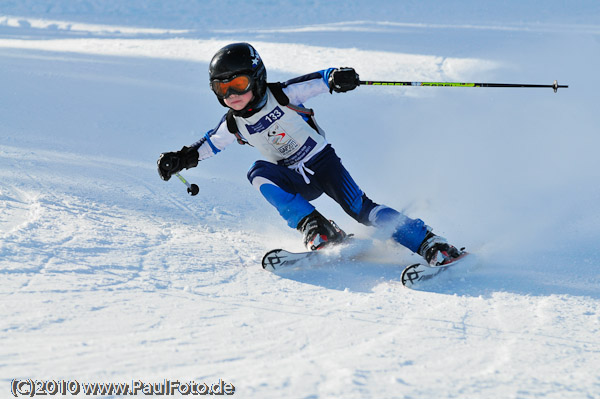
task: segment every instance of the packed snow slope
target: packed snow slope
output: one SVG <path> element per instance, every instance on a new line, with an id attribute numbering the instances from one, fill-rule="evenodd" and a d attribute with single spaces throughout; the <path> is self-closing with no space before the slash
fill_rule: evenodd
<path id="1" fill-rule="evenodd" d="M 232 383 L 239 398 L 410 398 L 443 397 L 480 398 L 600 398 L 600 179 L 598 103 L 600 52 L 600 8 L 598 1 L 417 2 L 375 1 L 196 1 L 4 0 L 0 6 L 0 397 L 9 397 L 12 379 L 75 380 L 80 382 L 183 381 Z M 300 237 L 248 183 L 244 174 L 259 154 L 252 149 L 236 145 L 182 174 L 201 188 L 194 198 L 177 179 L 161 182 L 155 169 L 157 154 L 191 144 L 218 123 L 224 111 L 208 88 L 207 67 L 212 54 L 226 43 L 251 41 L 262 55 L 272 82 L 332 66 L 354 66 L 364 80 L 457 81 L 552 84 L 555 79 L 570 86 L 554 94 L 551 89 L 409 88 L 360 87 L 351 93 L 322 95 L 309 103 L 347 168 L 370 198 L 421 218 L 449 240 L 478 254 L 479 266 L 416 290 L 403 289 L 398 282 L 402 266 L 416 259 L 406 250 L 378 240 L 374 242 L 385 254 L 376 259 L 344 262 L 278 276 L 263 271 L 259 264 L 265 250 L 278 247 L 301 250 Z M 370 238 L 374 231 L 353 221 L 326 197 L 315 201 L 321 212 L 361 238 Z"/>

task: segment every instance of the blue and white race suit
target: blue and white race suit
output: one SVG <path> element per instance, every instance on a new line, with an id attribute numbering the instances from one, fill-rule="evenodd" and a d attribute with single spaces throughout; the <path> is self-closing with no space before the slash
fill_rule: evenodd
<path id="1" fill-rule="evenodd" d="M 307 116 L 280 104 L 268 88 L 266 103 L 258 112 L 247 118 L 235 116 L 235 122 L 242 138 L 260 151 L 264 159 L 255 162 L 248 172 L 248 179 L 277 210 L 291 228 L 296 228 L 301 220 L 316 209 L 310 202 L 325 193 L 341 205 L 344 211 L 360 223 L 386 229 L 397 242 L 416 252 L 427 233 L 427 227 L 421 219 L 412 219 L 385 205 L 378 205 L 368 198 L 351 177 L 332 147 L 327 141 L 323 133 L 316 130 L 307 123 Z M 305 101 L 317 95 L 329 92 L 328 77 L 334 69 L 330 68 L 290 80 L 282 84 L 283 91 L 289 99 L 290 104 L 302 106 Z M 200 161 L 213 156 L 238 139 L 229 130 L 224 116 L 217 127 L 211 130 L 200 140 L 191 146 L 199 151 Z"/>

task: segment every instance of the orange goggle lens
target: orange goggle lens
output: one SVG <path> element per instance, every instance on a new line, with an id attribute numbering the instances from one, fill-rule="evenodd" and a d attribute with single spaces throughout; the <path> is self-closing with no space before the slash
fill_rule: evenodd
<path id="1" fill-rule="evenodd" d="M 211 83 L 211 87 L 214 92 L 218 97 L 222 98 L 226 98 L 232 93 L 239 94 L 243 94 L 249 91 L 251 84 L 251 80 L 249 76 L 243 75 L 239 75 L 227 80 L 213 80 Z"/>

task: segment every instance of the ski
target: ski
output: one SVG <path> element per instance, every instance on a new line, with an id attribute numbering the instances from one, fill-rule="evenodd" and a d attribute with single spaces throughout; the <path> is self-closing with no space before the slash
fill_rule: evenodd
<path id="1" fill-rule="evenodd" d="M 316 251 L 293 252 L 283 249 L 274 249 L 266 252 L 262 259 L 262 269 L 277 274 L 293 270 L 311 268 L 337 262 L 358 259 L 368 259 L 372 241 L 358 242 L 354 240 Z M 466 252 L 448 264 L 437 266 L 431 266 L 423 262 L 411 264 L 403 269 L 400 280 L 405 287 L 416 288 L 423 283 L 432 279 L 460 264 L 469 264 L 473 262 L 464 259 L 474 260 L 473 255 Z"/>
<path id="2" fill-rule="evenodd" d="M 372 243 L 371 241 L 353 238 L 344 240 L 344 242 L 317 251 L 291 252 L 284 249 L 274 249 L 267 252 L 262 259 L 262 266 L 264 270 L 275 273 L 288 269 L 311 267 L 353 258 L 360 255 L 369 249 Z"/>
<path id="3" fill-rule="evenodd" d="M 309 260 L 323 256 L 319 251 L 311 251 L 294 253 L 283 249 L 274 249 L 269 251 L 263 256 L 262 263 L 263 269 L 272 272 L 278 272 L 284 269 L 289 268 L 302 266 L 310 264 Z"/>
<path id="4" fill-rule="evenodd" d="M 455 266 L 464 262 L 465 258 L 468 258 L 469 253 L 465 252 L 459 257 L 447 264 L 438 266 L 433 266 L 423 263 L 418 263 L 412 264 L 404 268 L 401 277 L 401 282 L 405 287 L 412 288 L 417 286 L 426 281 L 430 280 L 443 273 L 451 269 Z"/>

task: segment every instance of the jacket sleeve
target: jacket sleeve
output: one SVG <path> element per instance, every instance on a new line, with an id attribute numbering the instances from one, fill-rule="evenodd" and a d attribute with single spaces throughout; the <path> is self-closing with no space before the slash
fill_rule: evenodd
<path id="1" fill-rule="evenodd" d="M 217 127 L 209 131 L 199 140 L 191 145 L 192 148 L 197 148 L 199 155 L 199 160 L 203 160 L 213 156 L 224 149 L 229 145 L 236 141 L 235 135 L 229 132 L 225 121 L 226 117 L 224 115 Z"/>
<path id="2" fill-rule="evenodd" d="M 309 74 L 300 76 L 282 83 L 282 88 L 292 104 L 298 105 L 303 103 L 307 100 L 320 94 L 326 93 L 330 91 L 328 80 L 331 73 L 336 68 L 330 68 L 319 71 Z"/>

